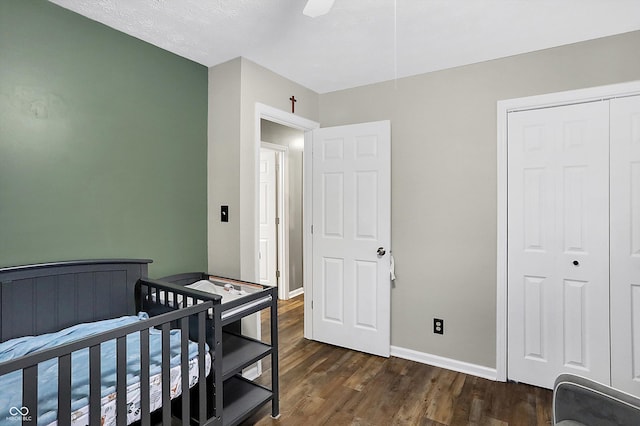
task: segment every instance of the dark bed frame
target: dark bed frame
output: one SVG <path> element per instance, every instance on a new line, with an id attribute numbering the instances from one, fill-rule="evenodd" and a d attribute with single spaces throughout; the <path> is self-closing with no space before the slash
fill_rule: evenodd
<path id="1" fill-rule="evenodd" d="M 172 417 L 182 419 L 182 424 L 222 424 L 221 412 L 222 402 L 221 392 L 215 392 L 214 373 L 201 380 L 189 391 L 187 344 L 189 339 L 198 343 L 199 378 L 205 376 L 205 340 L 209 346 L 214 371 L 216 348 L 220 346 L 215 337 L 220 324 L 211 313 L 219 311 L 220 297 L 200 292 L 170 283 L 156 283 L 151 287 L 142 279 L 147 276 L 149 260 L 112 259 L 57 262 L 5 268 L 0 268 L 0 342 L 18 337 L 54 332 L 76 324 L 136 314 L 140 310 L 148 311 L 151 319 L 115 329 L 0 364 L 0 376 L 21 369 L 23 376 L 23 407 L 27 407 L 32 416 L 31 422 L 23 417 L 23 424 L 33 424 L 37 416 L 38 363 L 54 358 L 58 358 L 58 425 L 71 424 L 71 352 L 89 347 L 90 374 L 89 415 L 91 425 L 99 425 L 101 420 L 100 355 L 100 343 L 115 339 L 117 343 L 117 357 L 126 359 L 126 335 L 141 331 L 141 425 L 149 425 L 160 420 L 162 424 L 171 424 Z M 162 331 L 162 406 L 154 414 L 149 413 L 150 402 L 149 375 L 149 330 L 152 326 Z M 181 351 L 182 395 L 174 401 L 169 400 L 169 331 L 174 328 L 180 328 L 182 332 Z M 153 291 L 184 295 L 184 306 L 176 307 L 149 297 Z M 117 363 L 117 394 L 126 396 L 126 363 Z M 117 425 L 126 425 L 126 398 L 116 398 Z M 186 308 L 187 296 L 198 302 Z"/>

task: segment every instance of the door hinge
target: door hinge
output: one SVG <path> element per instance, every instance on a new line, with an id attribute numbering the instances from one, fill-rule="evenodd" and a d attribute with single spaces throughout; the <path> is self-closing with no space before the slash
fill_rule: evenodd
<path id="1" fill-rule="evenodd" d="M 313 300 L 311 300 L 311 309 L 313 309 Z"/>
<path id="2" fill-rule="evenodd" d="M 280 278 L 280 272 L 278 269 L 276 272 L 276 278 Z"/>
<path id="3" fill-rule="evenodd" d="M 278 217 L 276 217 L 276 225 L 279 225 L 280 223 L 280 218 Z"/>
<path id="4" fill-rule="evenodd" d="M 313 234 L 314 228 L 312 224 L 311 227 L 311 234 Z"/>

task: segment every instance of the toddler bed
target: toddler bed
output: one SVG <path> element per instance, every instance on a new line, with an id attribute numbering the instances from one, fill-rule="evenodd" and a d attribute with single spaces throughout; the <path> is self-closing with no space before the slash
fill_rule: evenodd
<path id="1" fill-rule="evenodd" d="M 146 276 L 148 260 L 118 259 L 62 262 L 5 268 L 0 268 L 0 425 L 30 424 L 89 425 L 123 425 L 138 421 L 143 425 L 150 425 L 152 421 L 171 425 L 171 418 L 179 418 L 183 423 L 220 424 L 220 417 L 216 417 L 214 388 L 211 367 L 215 363 L 212 319 L 209 314 L 219 300 L 211 298 L 184 307 L 164 305 L 161 310 L 153 303 L 141 303 L 144 299 L 140 279 Z M 167 284 L 174 294 L 187 299 L 195 294 L 184 288 Z"/>

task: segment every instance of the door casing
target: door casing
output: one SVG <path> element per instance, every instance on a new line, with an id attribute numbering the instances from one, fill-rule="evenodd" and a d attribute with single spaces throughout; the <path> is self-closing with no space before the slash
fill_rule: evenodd
<path id="1" fill-rule="evenodd" d="M 312 249 L 311 226 L 312 212 L 311 197 L 304 196 L 304 194 L 312 194 L 312 156 L 310 131 L 320 127 L 319 123 L 291 113 L 286 112 L 268 105 L 256 102 L 255 107 L 255 132 L 254 155 L 255 161 L 254 170 L 258 170 L 261 139 L 260 121 L 264 119 L 296 129 L 305 131 L 303 157 L 303 266 L 304 272 L 303 277 L 304 281 L 303 286 L 305 295 L 304 306 L 304 338 L 313 339 L 311 311 L 312 289 L 311 283 L 312 279 L 311 273 Z M 254 240 L 257 247 L 259 236 L 259 218 L 256 210 L 254 215 L 255 231 Z M 259 177 L 256 173 L 254 188 L 255 206 L 259 205 Z M 259 270 L 259 263 L 258 252 L 255 250 L 253 262 L 256 274 Z M 254 280 L 259 278 L 255 276 Z"/>

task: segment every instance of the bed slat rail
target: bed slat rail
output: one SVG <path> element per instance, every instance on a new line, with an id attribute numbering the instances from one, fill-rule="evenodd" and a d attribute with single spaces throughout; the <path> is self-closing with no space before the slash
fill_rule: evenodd
<path id="1" fill-rule="evenodd" d="M 23 393 L 25 396 L 23 399 L 23 407 L 27 407 L 29 409 L 29 413 L 33 418 L 37 417 L 38 407 L 37 393 L 38 387 L 38 369 L 36 365 L 23 369 Z M 29 389 L 34 389 L 34 392 L 28 392 Z"/>
<path id="2" fill-rule="evenodd" d="M 117 395 L 126 395 L 127 381 L 126 371 L 127 361 L 127 342 L 126 337 L 119 337 L 117 341 L 116 358 L 117 362 L 116 383 L 116 389 Z M 127 399 L 125 398 L 116 398 L 116 416 L 117 426 L 126 426 Z"/>
<path id="3" fill-rule="evenodd" d="M 220 295 L 213 294 L 195 289 L 188 288 L 175 284 L 155 280 L 147 278 L 142 278 L 137 282 L 136 297 L 137 295 L 136 308 L 142 311 L 146 304 L 154 304 L 161 305 L 175 309 L 175 297 L 182 296 L 181 307 L 187 307 L 188 302 L 194 304 L 207 301 L 211 301 L 215 305 L 220 304 L 222 299 Z"/>
<path id="4" fill-rule="evenodd" d="M 126 424 L 126 356 L 126 336 L 130 334 L 140 332 L 141 366 L 140 382 L 141 398 L 141 425 L 150 425 L 150 375 L 149 370 L 150 364 L 149 329 L 161 327 L 162 333 L 162 412 L 163 424 L 171 424 L 170 377 L 170 344 L 169 335 L 172 324 L 179 324 L 182 332 L 181 349 L 182 394 L 189 405 L 189 396 L 188 351 L 189 337 L 198 343 L 198 369 L 201 379 L 206 376 L 205 356 L 206 324 L 207 312 L 214 307 L 212 302 L 204 302 L 180 310 L 176 310 L 112 330 L 100 333 L 49 349 L 40 351 L 0 364 L 0 376 L 16 371 L 21 370 L 23 377 L 22 406 L 29 408 L 30 415 L 36 420 L 38 403 L 38 364 L 56 358 L 58 362 L 58 424 L 71 424 L 71 353 L 89 348 L 89 417 L 91 425 L 99 425 L 101 418 L 101 351 L 100 344 L 115 339 L 117 347 L 117 360 L 116 383 L 117 395 L 124 395 L 124 398 L 116 398 L 117 425 Z M 206 403 L 201 402 L 206 395 L 206 388 L 201 385 L 207 381 L 199 379 L 201 392 L 200 401 L 200 419 L 206 424 Z M 197 330 L 190 330 L 189 319 L 194 318 Z M 183 416 L 190 417 L 190 407 L 185 408 L 183 400 Z"/>
<path id="5" fill-rule="evenodd" d="M 207 337 L 206 342 L 213 351 L 218 349 L 217 344 L 214 340 L 214 327 L 211 323 L 216 321 L 216 317 L 220 317 L 221 296 L 173 284 L 146 278 L 141 278 L 136 285 L 136 310 L 148 312 L 151 315 L 155 315 L 180 308 L 180 309 L 206 302 L 213 303 L 215 309 L 209 309 L 209 318 L 207 321 Z M 176 323 L 175 327 L 179 327 Z"/>
<path id="6" fill-rule="evenodd" d="M 189 331 L 189 325 L 188 318 L 183 318 L 180 320 L 181 336 L 181 388 L 184 390 L 189 390 L 189 376 L 188 372 L 189 362 L 189 355 L 187 350 Z M 190 423 L 190 392 L 188 391 L 183 391 L 182 404 L 182 424 L 186 425 Z"/>
<path id="7" fill-rule="evenodd" d="M 161 367 L 162 375 L 162 424 L 167 425 L 171 424 L 170 386 L 170 365 L 169 361 L 170 351 L 170 337 L 169 333 L 170 329 L 170 324 L 166 323 L 161 326 L 162 334 L 162 369 Z"/>
<path id="8" fill-rule="evenodd" d="M 219 358 L 222 353 L 222 296 L 186 287 L 182 285 L 142 277 L 137 284 L 137 294 L 139 298 L 136 302 L 137 309 L 153 312 L 159 309 L 175 309 L 178 305 L 182 308 L 191 305 L 200 304 L 206 302 L 213 303 L 213 307 L 208 312 L 207 318 L 201 320 L 206 323 L 207 336 L 206 341 L 213 353 Z M 218 361 L 213 364 L 212 373 L 208 375 L 206 382 L 201 380 L 198 386 L 198 394 L 199 424 L 203 425 L 216 424 L 222 424 L 223 396 L 222 363 Z M 194 274 L 180 274 L 185 277 L 184 283 L 186 284 Z M 205 279 L 209 277 L 205 274 L 200 274 Z M 252 302 L 256 297 L 248 297 Z M 202 329 L 202 325 L 198 325 L 198 329 Z M 213 388 L 213 396 L 210 392 Z"/>
<path id="9" fill-rule="evenodd" d="M 100 344 L 90 346 L 89 351 L 89 361 L 90 379 L 89 386 L 90 384 L 89 397 L 89 417 L 90 425 L 99 425 L 101 416 L 101 406 L 100 402 L 101 398 L 101 357 Z"/>
<path id="10" fill-rule="evenodd" d="M 206 397 L 207 393 L 207 382 L 209 378 L 205 380 L 199 380 L 198 385 L 198 409 L 199 407 L 198 418 L 199 424 L 204 424 L 207 418 L 207 401 Z M 204 358 L 205 354 L 205 339 L 198 339 L 198 356 Z M 204 315 L 198 316 L 198 330 L 201 332 L 205 330 L 206 322 Z M 199 377 L 205 377 L 205 367 L 204 363 L 200 363 L 198 367 L 199 369 Z"/>
<path id="11" fill-rule="evenodd" d="M 69 353 L 58 357 L 58 424 L 71 424 L 71 357 L 71 353 Z"/>
<path id="12" fill-rule="evenodd" d="M 149 369 L 150 365 L 149 348 L 149 329 L 145 329 L 141 331 L 140 338 L 141 357 L 140 361 L 141 365 L 141 376 L 140 380 L 141 398 L 141 426 L 150 426 L 150 416 L 146 413 L 150 413 L 150 374 Z"/>

